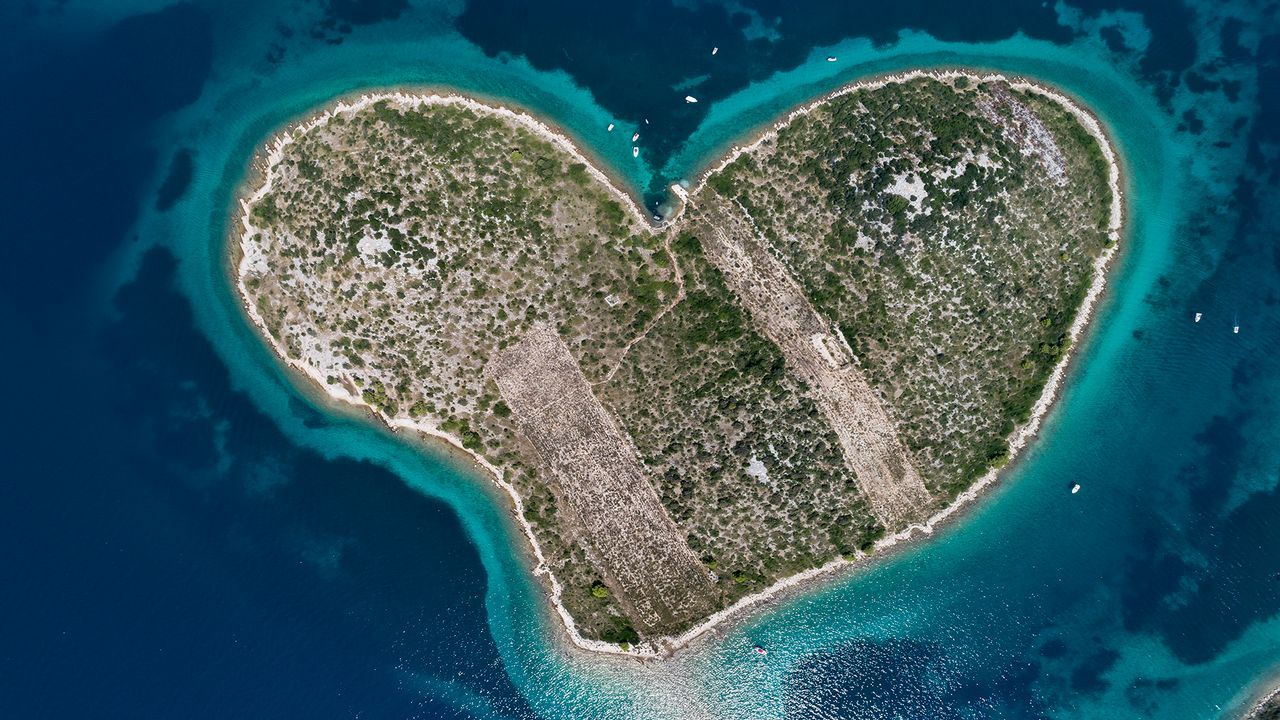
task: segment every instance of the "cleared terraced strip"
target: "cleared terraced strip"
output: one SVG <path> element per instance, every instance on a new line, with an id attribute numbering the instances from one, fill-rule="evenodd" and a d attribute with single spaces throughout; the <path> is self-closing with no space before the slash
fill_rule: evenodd
<path id="1" fill-rule="evenodd" d="M 766 240 L 758 236 L 745 210 L 711 192 L 698 199 L 695 213 L 704 222 L 700 237 L 705 251 L 766 337 L 778 346 L 790 367 L 807 383 L 817 404 L 838 436 L 846 460 L 878 520 L 893 531 L 925 516 L 933 501 L 898 437 L 893 424 L 878 397 L 860 373 L 845 340 L 831 332 L 830 325 L 820 317 L 788 270 L 771 252 Z"/>
<path id="2" fill-rule="evenodd" d="M 705 614 L 711 585 L 708 575 L 666 513 L 641 463 L 631 440 L 595 396 L 570 351 L 552 327 L 538 324 L 516 343 L 498 354 L 487 366 L 523 435 L 533 446 L 560 486 L 560 497 L 577 518 L 583 541 L 606 575 L 606 581 L 643 632 L 662 632 Z"/>

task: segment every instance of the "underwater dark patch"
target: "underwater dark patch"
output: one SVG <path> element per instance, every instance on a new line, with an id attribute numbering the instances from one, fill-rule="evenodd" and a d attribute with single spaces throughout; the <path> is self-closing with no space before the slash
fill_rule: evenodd
<path id="1" fill-rule="evenodd" d="M 1128 47 L 1123 35 L 1117 27 L 1111 26 L 1106 26 L 1099 29 L 1099 35 L 1111 51 L 1115 53 L 1123 53 L 1128 51 Z"/>
<path id="2" fill-rule="evenodd" d="M 151 181 L 157 156 L 146 133 L 154 120 L 197 99 L 210 70 L 212 50 L 211 22 L 204 11 L 191 4 L 182 4 L 122 20 L 83 47 L 50 46 L 47 55 L 30 58 L 23 66 L 0 69 L 0 77 L 11 96 L 25 97 L 24 112 L 0 113 L 0 128 L 7 168 L 0 181 L 0 212 L 14 237 L 40 238 L 39 242 L 10 243 L 6 263 L 0 263 L 0 293 L 40 314 L 55 308 L 58 296 L 48 296 L 43 274 L 28 272 L 31 267 L 58 265 L 63 285 L 79 285 L 111 249 L 117 246 L 134 220 L 142 188 Z M 75 197 L 75 212 L 67 212 L 66 199 Z M 91 110 L 93 122 L 83 118 Z"/>
<path id="3" fill-rule="evenodd" d="M 1104 680 L 1102 676 L 1111 669 L 1119 658 L 1119 653 L 1109 649 L 1102 649 L 1086 657 L 1072 672 L 1070 680 L 1071 687 L 1075 692 L 1093 694 L 1101 693 L 1109 687 L 1110 683 Z"/>
<path id="4" fill-rule="evenodd" d="M 1045 710 L 1030 689 L 1039 673 L 1039 664 L 1024 662 L 978 668 L 963 666 L 947 656 L 940 645 L 923 641 L 892 639 L 853 641 L 807 657 L 795 664 L 788 674 L 784 696 L 784 716 L 790 720 L 852 718 L 872 720 L 908 717 L 961 718 L 974 716 L 1045 717 Z"/>
<path id="5" fill-rule="evenodd" d="M 329 0 L 326 9 L 326 15 L 339 23 L 346 23 L 352 25 L 362 25 L 393 20 L 399 17 L 408 7 L 408 0 Z"/>
<path id="6" fill-rule="evenodd" d="M 193 176 L 194 164 L 192 151 L 188 148 L 181 148 L 174 154 L 164 180 L 157 193 L 155 208 L 162 212 L 172 208 L 174 204 L 184 196 Z"/>
<path id="7" fill-rule="evenodd" d="M 1055 659 L 1063 657 L 1066 653 L 1068 649 L 1066 644 L 1063 640 L 1055 638 L 1047 641 L 1041 646 L 1040 651 L 1041 656 L 1050 659 Z"/>

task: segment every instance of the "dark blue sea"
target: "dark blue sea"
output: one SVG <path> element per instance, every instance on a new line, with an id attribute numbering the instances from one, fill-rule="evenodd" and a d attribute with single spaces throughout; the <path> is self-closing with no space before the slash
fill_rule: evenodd
<path id="1" fill-rule="evenodd" d="M 0 440 L 0 718 L 1234 718 L 1280 671 L 1280 9 L 1276 2 L 1080 0 L 1074 2 L 683 0 L 633 3 L 494 0 L 0 0 L 0 379 L 6 404 Z M 227 279 L 227 233 L 252 154 L 275 130 L 338 95 L 369 87 L 447 87 L 522 106 L 565 129 L 655 210 L 669 184 L 691 176 L 744 135 L 800 102 L 872 73 L 956 65 L 1024 75 L 1058 86 L 1097 113 L 1123 156 L 1127 233 L 1105 297 L 1040 439 L 976 506 L 933 536 L 814 591 L 789 598 L 663 664 L 605 660 L 567 651 L 499 497 L 482 477 L 439 449 L 416 446 L 325 400 L 277 363 L 241 314 Z M 625 139 L 643 126 L 640 158 Z"/>

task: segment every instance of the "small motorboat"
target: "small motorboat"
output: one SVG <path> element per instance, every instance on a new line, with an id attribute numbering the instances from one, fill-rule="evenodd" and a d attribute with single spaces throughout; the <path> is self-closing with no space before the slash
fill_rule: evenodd
<path id="1" fill-rule="evenodd" d="M 713 56 L 717 54 L 718 52 L 718 47 L 713 47 L 713 49 L 711 53 Z"/>
<path id="2" fill-rule="evenodd" d="M 1238 316 L 1233 319 L 1233 334 L 1238 334 L 1240 330 L 1240 327 L 1238 323 Z"/>
<path id="3" fill-rule="evenodd" d="M 767 655 L 767 650 L 758 644 L 753 646 L 753 648 L 756 654 L 763 656 Z"/>
<path id="4" fill-rule="evenodd" d="M 838 58 L 835 56 L 827 56 L 826 61 L 829 62 L 836 62 Z"/>
<path id="5" fill-rule="evenodd" d="M 686 103 L 691 103 L 689 104 L 697 103 L 698 99 L 695 97 L 690 95 L 686 95 L 685 98 Z"/>
<path id="6" fill-rule="evenodd" d="M 649 120 L 646 118 L 645 117 L 644 122 L 647 126 L 648 125 L 650 124 Z"/>
<path id="7" fill-rule="evenodd" d="M 616 124 L 610 123 L 607 128 L 607 132 L 612 132 Z"/>
<path id="8" fill-rule="evenodd" d="M 1078 483 L 1074 483 L 1071 488 L 1071 494 L 1075 494 L 1079 492 L 1082 486 Z"/>
<path id="9" fill-rule="evenodd" d="M 639 148 L 637 146 L 633 146 L 633 157 L 638 157 L 639 152 Z"/>
<path id="10" fill-rule="evenodd" d="M 637 131 L 634 135 L 633 133 L 632 141 L 633 143 L 637 141 L 639 139 L 640 135 Z"/>
<path id="11" fill-rule="evenodd" d="M 1202 313 L 1198 312 L 1197 311 L 1194 315 L 1194 322 L 1199 323 L 1202 317 Z"/>

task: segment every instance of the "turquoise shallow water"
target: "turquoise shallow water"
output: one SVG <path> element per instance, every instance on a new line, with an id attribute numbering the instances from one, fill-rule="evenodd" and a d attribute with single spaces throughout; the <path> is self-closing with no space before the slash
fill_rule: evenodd
<path id="1" fill-rule="evenodd" d="M 229 391 L 247 397 L 286 443 L 330 461 L 365 460 L 453 510 L 458 523 L 423 527 L 422 557 L 461 552 L 446 540 L 464 534 L 479 561 L 437 581 L 484 587 L 448 606 L 428 618 L 451 628 L 443 638 L 409 625 L 392 644 L 393 667 L 348 655 L 370 677 L 385 677 L 426 716 L 624 718 L 1228 717 L 1246 701 L 1255 681 L 1280 664 L 1280 486 L 1280 442 L 1276 436 L 1277 334 L 1277 144 L 1264 127 L 1276 121 L 1276 27 L 1265 7 L 1195 5 L 1186 21 L 1193 69 L 1177 83 L 1155 58 L 1171 54 L 1157 14 L 1058 8 L 1069 42 L 1057 43 L 1020 34 L 991 42 L 942 41 L 914 29 L 872 41 L 822 39 L 797 66 L 759 73 L 715 99 L 697 122 L 654 112 L 655 125 L 692 125 L 632 159 L 627 136 L 642 120 L 616 117 L 580 79 L 563 69 L 536 69 L 517 53 L 488 56 L 454 29 L 462 4 L 416 5 L 393 20 L 308 35 L 310 5 L 299 20 L 275 7 L 230 3 L 200 8 L 213 40 L 208 71 L 195 98 L 147 126 L 148 143 L 166 163 L 175 147 L 189 148 L 194 159 L 191 182 L 169 210 L 140 200 L 128 234 L 141 240 L 111 249 L 80 294 L 102 324 L 112 322 L 112 296 L 146 274 L 155 245 L 177 258 L 174 278 L 193 325 L 225 366 Z M 1099 114 L 1123 157 L 1127 191 L 1127 238 L 1094 325 L 1041 437 L 984 500 L 929 540 L 914 544 L 813 592 L 786 599 L 662 664 L 607 660 L 564 652 L 497 496 L 476 475 L 325 402 L 281 368 L 242 317 L 226 278 L 226 228 L 249 157 L 271 131 L 337 95 L 368 87 L 439 85 L 522 105 L 566 129 L 650 204 L 654 188 L 694 174 L 731 144 L 794 105 L 868 75 L 931 66 L 962 66 L 1028 75 L 1062 88 Z M 146 4 L 117 3 L 34 20 L 28 40 L 89 36 Z M 486 668 L 442 672 L 438 642 L 488 658 Z M 343 543 L 306 546 L 332 560 L 315 566 L 349 572 Z M 356 545 L 379 519 L 373 510 L 342 531 Z M 346 592 L 357 607 L 378 590 L 355 583 Z M 644 72 L 653 59 L 630 57 L 620 74 Z M 161 161 L 142 184 L 147 195 L 163 183 Z M 412 557 L 382 558 L 396 568 L 412 566 Z M 222 583 L 257 582 L 231 570 Z M 754 642 L 771 648 L 765 660 L 749 651 Z M 367 609 L 369 627 L 385 622 Z M 580 47 L 565 40 L 567 59 Z"/>

